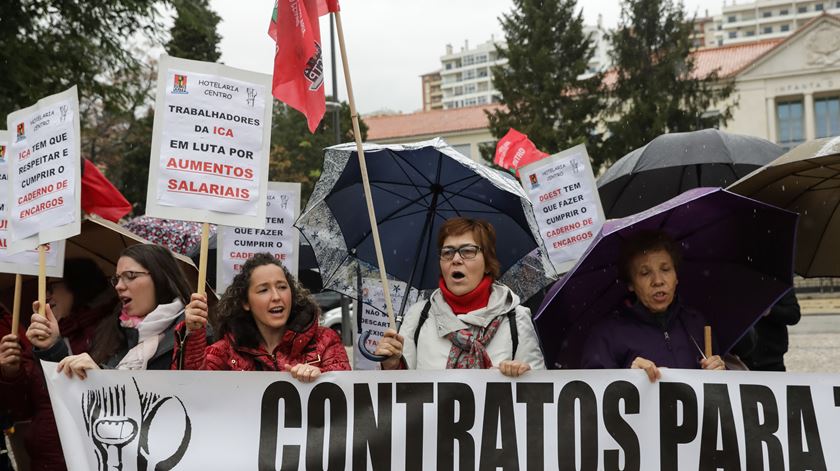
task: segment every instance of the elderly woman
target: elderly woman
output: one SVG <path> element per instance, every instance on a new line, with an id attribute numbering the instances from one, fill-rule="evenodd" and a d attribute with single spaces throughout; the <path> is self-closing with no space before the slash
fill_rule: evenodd
<path id="1" fill-rule="evenodd" d="M 630 294 L 615 312 L 592 328 L 584 349 L 582 363 L 582 368 L 632 368 L 645 370 L 651 382 L 661 378 L 660 367 L 718 370 L 725 369 L 724 363 L 718 355 L 704 358 L 703 352 L 705 319 L 701 313 L 683 306 L 675 294 L 678 281 L 677 273 L 681 259 L 678 245 L 663 231 L 641 231 L 628 238 L 623 244 L 619 261 L 619 276 L 627 283 Z"/>
<path id="2" fill-rule="evenodd" d="M 382 369 L 486 369 L 496 367 L 505 375 L 515 377 L 531 369 L 545 369 L 544 361 L 528 308 L 521 306 L 519 297 L 506 286 L 498 282 L 500 267 L 495 248 L 495 229 L 485 221 L 466 218 L 452 218 L 443 223 L 438 235 L 438 248 L 440 256 L 440 288 L 433 292 L 429 300 L 420 302 L 410 307 L 406 315 L 401 335 L 389 328 L 377 347 L 376 354 L 389 357 L 381 363 Z"/>

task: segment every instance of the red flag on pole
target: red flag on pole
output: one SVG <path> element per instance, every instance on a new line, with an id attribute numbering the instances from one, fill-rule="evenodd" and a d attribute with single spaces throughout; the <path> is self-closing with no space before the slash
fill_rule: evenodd
<path id="1" fill-rule="evenodd" d="M 314 133 L 325 112 L 324 74 L 319 24 L 319 16 L 339 10 L 338 0 L 281 0 L 276 2 L 268 32 L 276 44 L 272 90 L 273 96 L 306 115 L 309 131 Z"/>
<path id="2" fill-rule="evenodd" d="M 87 159 L 83 159 L 84 163 L 81 185 L 81 207 L 85 212 L 98 215 L 113 222 L 117 222 L 131 211 L 132 206 L 112 183 L 100 172 L 96 166 Z"/>
<path id="3" fill-rule="evenodd" d="M 527 135 L 521 133 L 510 127 L 508 132 L 503 138 L 498 141 L 494 159 L 494 163 L 499 166 L 509 170 L 515 170 L 518 177 L 518 169 L 526 165 L 539 160 L 549 155 L 537 149 L 533 142 L 529 139 Z"/>

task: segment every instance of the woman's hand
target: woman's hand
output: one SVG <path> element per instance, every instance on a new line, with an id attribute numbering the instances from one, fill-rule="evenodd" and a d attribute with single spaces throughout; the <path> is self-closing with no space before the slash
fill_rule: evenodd
<path id="1" fill-rule="evenodd" d="M 308 364 L 301 363 L 293 366 L 287 364 L 284 366 L 285 370 L 291 372 L 292 377 L 304 383 L 309 383 L 314 381 L 321 375 L 321 371 L 318 367 Z"/>
<path id="2" fill-rule="evenodd" d="M 661 378 L 661 373 L 658 367 L 651 361 L 641 357 L 636 357 L 631 364 L 631 369 L 642 369 L 647 373 L 649 380 L 653 383 L 657 380 Z"/>
<path id="3" fill-rule="evenodd" d="M 499 369 L 503 375 L 510 377 L 518 377 L 522 375 L 527 371 L 532 370 L 530 364 L 521 361 L 513 360 L 503 360 L 499 365 Z"/>
<path id="4" fill-rule="evenodd" d="M 21 347 L 16 334 L 9 334 L 0 339 L 0 370 L 2 370 L 2 375 L 8 378 L 17 375 L 20 368 L 21 360 Z"/>
<path id="5" fill-rule="evenodd" d="M 384 361 L 380 363 L 383 370 L 393 370 L 399 368 L 403 349 L 404 337 L 400 335 L 393 329 L 389 328 L 385 332 L 376 349 L 375 354 L 389 357 Z"/>
<path id="6" fill-rule="evenodd" d="M 34 301 L 32 306 L 33 308 L 33 313 L 31 317 L 31 323 L 26 332 L 26 336 L 35 347 L 43 350 L 48 349 L 54 345 L 61 338 L 58 322 L 53 314 L 49 304 L 45 304 L 45 315 L 38 314 L 39 308 L 39 301 Z"/>
<path id="7" fill-rule="evenodd" d="M 191 296 L 191 300 L 185 309 L 185 323 L 188 333 L 205 327 L 208 319 L 208 312 L 207 299 L 206 295 L 202 295 L 194 292 Z"/>
<path id="8" fill-rule="evenodd" d="M 707 370 L 726 370 L 725 363 L 719 355 L 713 355 L 700 361 L 702 369 Z"/>
<path id="9" fill-rule="evenodd" d="M 66 357 L 59 362 L 57 369 L 59 373 L 63 372 L 70 378 L 77 376 L 83 380 L 87 378 L 87 370 L 100 369 L 94 360 L 90 357 L 88 353 L 84 353 Z"/>

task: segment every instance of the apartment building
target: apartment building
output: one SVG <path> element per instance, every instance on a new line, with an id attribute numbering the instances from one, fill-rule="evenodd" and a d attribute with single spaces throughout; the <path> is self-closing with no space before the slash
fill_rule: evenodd
<path id="1" fill-rule="evenodd" d="M 729 4 L 725 1 L 720 15 L 715 18 L 716 27 L 715 38 L 717 45 L 723 45 L 747 42 L 763 39 L 782 38 L 789 35 L 803 26 L 808 22 L 823 13 L 840 14 L 840 0 L 758 0 L 751 2 L 738 2 L 731 0 Z"/>
<path id="2" fill-rule="evenodd" d="M 424 111 L 429 111 L 443 109 L 443 93 L 441 87 L 442 84 L 440 70 L 421 75 L 422 95 L 423 104 L 422 109 Z"/>

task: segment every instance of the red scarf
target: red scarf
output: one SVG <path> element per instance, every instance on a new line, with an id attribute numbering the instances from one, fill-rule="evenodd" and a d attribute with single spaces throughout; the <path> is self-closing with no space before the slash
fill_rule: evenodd
<path id="1" fill-rule="evenodd" d="M 454 294 L 449 291 L 445 285 L 443 277 L 439 279 L 439 287 L 444 298 L 455 314 L 463 314 L 486 307 L 489 301 L 493 280 L 490 275 L 486 275 L 478 285 L 470 292 L 460 296 Z"/>

